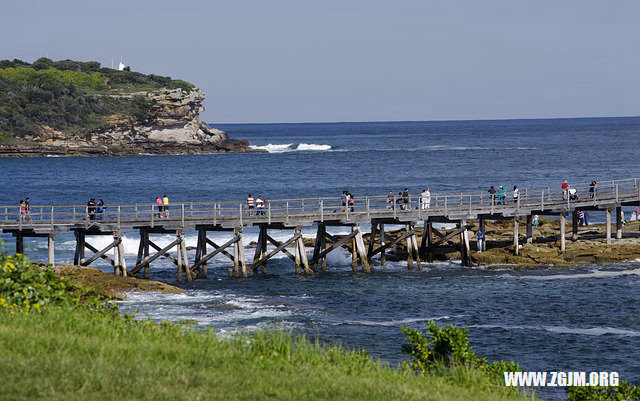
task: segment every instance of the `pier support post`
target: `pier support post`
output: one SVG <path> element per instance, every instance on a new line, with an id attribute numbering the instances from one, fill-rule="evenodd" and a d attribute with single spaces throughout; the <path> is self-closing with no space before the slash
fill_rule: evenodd
<path id="1" fill-rule="evenodd" d="M 564 252 L 565 250 L 566 243 L 565 242 L 566 220 L 565 216 L 561 212 L 560 217 L 560 243 L 561 251 Z"/>
<path id="2" fill-rule="evenodd" d="M 383 223 L 379 223 L 380 246 L 384 246 L 385 244 L 385 228 Z M 383 267 L 385 266 L 386 258 L 386 253 L 384 248 L 381 252 L 380 260 L 381 262 L 381 266 Z"/>
<path id="3" fill-rule="evenodd" d="M 304 272 L 304 274 L 309 275 L 313 275 L 313 270 L 310 269 L 309 264 L 308 258 L 302 235 L 296 240 L 297 246 L 297 251 L 299 254 L 300 259 Z M 301 228 L 297 226 L 296 230 L 296 234 L 301 233 Z"/>
<path id="4" fill-rule="evenodd" d="M 353 272 L 357 272 L 358 263 L 357 262 L 357 246 L 356 242 L 355 235 L 351 238 L 351 246 L 352 266 L 352 270 Z M 356 230 L 355 226 L 352 226 L 352 233 Z"/>
<path id="5" fill-rule="evenodd" d="M 144 254 L 144 260 L 145 262 L 149 260 L 150 254 L 149 235 L 147 231 L 145 229 L 144 246 L 143 250 Z M 144 267 L 143 273 L 143 277 L 146 279 L 150 279 L 150 264 L 146 263 Z"/>
<path id="6" fill-rule="evenodd" d="M 459 239 L 460 243 L 461 262 L 462 266 L 469 267 L 471 266 L 470 247 L 468 234 L 468 230 L 466 228 L 466 220 L 459 220 L 458 226 L 460 229 Z"/>
<path id="7" fill-rule="evenodd" d="M 295 258 L 294 263 L 295 261 L 295 272 L 296 274 L 300 274 L 301 272 L 300 268 L 301 264 L 301 260 L 299 247 L 299 243 L 296 239 L 295 244 L 295 250 L 294 254 Z M 301 233 L 298 227 L 296 227 L 294 233 L 295 237 L 296 236 Z"/>
<path id="8" fill-rule="evenodd" d="M 531 214 L 528 214 L 526 220 L 526 243 L 530 244 L 530 242 L 531 244 L 533 239 L 532 228 L 532 221 L 533 219 Z"/>
<path id="9" fill-rule="evenodd" d="M 513 237 L 514 253 L 515 255 L 519 255 L 519 233 L 518 231 L 519 227 L 519 223 L 517 217 L 513 217 Z"/>
<path id="10" fill-rule="evenodd" d="M 180 234 L 176 232 L 177 238 L 177 239 L 175 243 L 176 250 L 177 256 L 176 254 L 177 268 L 177 282 L 182 282 L 183 276 L 183 267 L 182 265 L 183 261 L 181 244 L 182 240 Z"/>
<path id="11" fill-rule="evenodd" d="M 328 247 L 327 248 L 326 235 L 327 237 L 326 229 L 326 225 L 322 225 L 321 247 L 321 252 L 325 252 L 326 251 Z M 322 272 L 326 272 L 327 268 L 326 257 L 326 252 L 323 257 L 322 255 L 321 261 L 322 265 Z"/>
<path id="12" fill-rule="evenodd" d="M 76 241 L 76 246 L 74 258 L 74 265 L 79 266 L 85 257 L 85 233 L 82 231 L 75 231 Z M 114 260 L 114 264 L 117 263 L 117 260 Z"/>
<path id="13" fill-rule="evenodd" d="M 357 233 L 355 237 L 355 240 L 357 248 L 357 252 L 360 258 L 361 267 L 364 272 L 369 273 L 370 271 L 370 266 L 368 260 L 367 251 L 365 247 L 363 238 L 362 233 L 359 226 L 356 226 Z"/>
<path id="14" fill-rule="evenodd" d="M 264 230 L 262 237 L 261 252 L 261 258 L 264 258 L 264 261 L 261 266 L 261 272 L 264 274 L 268 273 L 267 272 L 267 261 L 266 257 L 267 253 L 268 233 L 266 224 L 262 227 L 261 225 L 261 230 Z"/>
<path id="15" fill-rule="evenodd" d="M 406 238 L 407 259 L 407 264 L 408 270 L 412 270 L 413 268 L 413 259 L 412 252 L 413 254 L 411 235 Z M 411 230 L 411 226 L 407 224 L 405 227 L 407 233 Z"/>
<path id="16" fill-rule="evenodd" d="M 50 233 L 47 238 L 48 238 L 48 264 L 52 266 L 55 266 L 55 260 L 54 241 L 55 235 L 52 233 Z"/>
<path id="17" fill-rule="evenodd" d="M 618 239 L 622 239 L 622 207 L 616 207 L 616 238 Z"/>
<path id="18" fill-rule="evenodd" d="M 611 210 L 607 208 L 605 212 L 606 212 L 606 244 L 611 244 Z"/>
<path id="19" fill-rule="evenodd" d="M 578 212 L 579 211 L 575 210 L 572 213 L 572 241 L 577 241 L 578 237 Z"/>
<path id="20" fill-rule="evenodd" d="M 410 237 L 412 241 L 413 247 L 413 249 L 415 253 L 415 259 L 418 270 L 420 271 L 422 270 L 421 265 L 420 253 L 417 241 L 417 237 L 414 231 L 414 234 Z"/>
<path id="21" fill-rule="evenodd" d="M 128 272 L 127 270 L 125 257 L 124 244 L 122 240 L 122 235 L 120 234 L 119 233 L 118 237 L 120 241 L 119 242 L 117 246 L 118 250 L 119 258 L 120 271 L 123 277 L 127 277 L 128 276 Z"/>
<path id="22" fill-rule="evenodd" d="M 23 236 L 19 231 L 16 235 L 16 244 L 15 249 L 16 247 L 16 253 L 23 254 L 24 254 L 24 238 Z"/>
<path id="23" fill-rule="evenodd" d="M 249 277 L 248 276 L 248 272 L 245 257 L 245 249 L 243 244 L 242 233 L 242 229 L 238 229 L 236 234 L 239 238 L 236 244 L 239 260 L 240 268 L 242 272 L 242 276 L 245 278 Z M 236 277 L 238 277 L 237 273 L 236 272 Z"/>

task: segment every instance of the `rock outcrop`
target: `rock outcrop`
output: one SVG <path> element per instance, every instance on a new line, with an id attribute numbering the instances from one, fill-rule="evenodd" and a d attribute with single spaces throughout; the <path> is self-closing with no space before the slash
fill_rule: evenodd
<path id="1" fill-rule="evenodd" d="M 148 154 L 222 153 L 231 152 L 255 152 L 246 140 L 233 140 L 223 131 L 211 127 L 200 121 L 199 115 L 203 110 L 204 93 L 199 87 L 187 92 L 180 89 L 164 90 L 151 93 L 141 92 L 119 95 L 101 95 L 120 98 L 144 97 L 152 102 L 153 106 L 147 116 L 141 119 L 125 115 L 114 115 L 107 118 L 108 126 L 97 130 L 77 132 L 61 132 L 46 126 L 42 127 L 41 132 L 14 138 L 7 142 L 0 142 L 0 157 L 53 156 L 127 155 Z"/>

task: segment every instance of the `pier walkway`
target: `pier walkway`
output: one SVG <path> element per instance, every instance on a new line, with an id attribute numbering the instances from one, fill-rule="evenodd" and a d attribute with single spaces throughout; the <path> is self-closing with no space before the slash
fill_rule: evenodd
<path id="1" fill-rule="evenodd" d="M 421 267 L 421 260 L 431 261 L 434 248 L 458 236 L 463 266 L 471 266 L 468 221 L 478 220 L 480 230 L 484 231 L 484 221 L 513 219 L 514 253 L 518 253 L 521 237 L 518 231 L 518 220 L 526 219 L 525 241 L 532 241 L 532 216 L 560 216 L 560 248 L 565 250 L 565 215 L 572 215 L 572 239 L 577 239 L 578 211 L 598 210 L 606 212 L 606 241 L 611 242 L 611 212 L 616 212 L 616 238 L 622 237 L 622 206 L 640 206 L 640 178 L 601 182 L 594 189 L 588 184 L 571 186 L 577 196 L 571 196 L 557 184 L 543 188 L 522 188 L 516 200 L 509 189 L 503 202 L 485 191 L 437 194 L 433 192 L 428 200 L 414 194 L 404 197 L 370 196 L 356 197 L 353 207 L 343 205 L 341 197 L 269 200 L 260 208 L 249 210 L 245 202 L 181 202 L 169 204 L 169 211 L 159 212 L 157 204 L 134 204 L 108 205 L 102 213 L 96 213 L 86 206 L 31 206 L 29 215 L 22 215 L 18 206 L 0 206 L 0 231 L 16 237 L 16 252 L 24 253 L 24 237 L 43 237 L 48 239 L 48 264 L 55 264 L 54 244 L 56 235 L 72 231 L 76 236 L 75 264 L 87 266 L 99 259 L 105 260 L 113 266 L 116 273 L 148 277 L 151 263 L 159 257 L 169 258 L 177 267 L 178 281 L 185 274 L 187 280 L 207 276 L 207 261 L 220 254 L 228 258 L 232 264 L 228 270 L 230 276 L 247 276 L 259 267 L 266 272 L 267 260 L 281 251 L 293 260 L 298 273 L 312 274 L 320 268 L 326 271 L 326 255 L 335 249 L 342 248 L 351 252 L 353 270 L 370 271 L 372 256 L 380 254 L 380 263 L 385 264 L 385 250 L 400 243 L 406 244 L 408 268 Z M 128 270 L 122 241 L 123 231 L 139 230 L 141 240 L 137 260 Z M 243 227 L 260 227 L 254 260 L 246 262 L 242 235 Z M 313 252 L 309 258 L 301 233 L 302 227 L 318 226 Z M 86 236 L 111 235 L 114 241 L 103 249 L 97 249 L 85 242 Z M 199 234 L 193 262 L 189 258 L 184 238 L 186 233 L 194 229 Z M 233 231 L 232 240 L 218 245 L 206 236 L 210 231 Z M 385 224 L 405 226 L 404 234 L 388 242 L 385 238 Z M 175 234 L 175 241 L 163 249 L 153 242 L 152 234 Z M 292 237 L 279 243 L 267 233 L 271 229 L 291 229 Z M 328 226 L 351 226 L 351 234 L 338 238 L 326 232 Z M 455 223 L 458 228 L 452 233 L 445 235 L 433 227 L 433 223 Z M 370 240 L 365 244 L 361 227 L 364 223 L 371 226 Z M 424 234 L 418 242 L 415 226 L 424 223 Z M 113 249 L 114 258 L 106 255 Z M 85 257 L 88 249 L 93 255 Z"/>

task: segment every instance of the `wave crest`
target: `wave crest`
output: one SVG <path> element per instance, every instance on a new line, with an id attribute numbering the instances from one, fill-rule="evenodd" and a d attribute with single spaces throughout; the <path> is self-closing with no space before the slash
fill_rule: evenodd
<path id="1" fill-rule="evenodd" d="M 332 146 L 327 144 L 314 144 L 300 143 L 296 144 L 292 143 L 286 144 L 271 144 L 266 145 L 251 145 L 251 148 L 256 149 L 265 150 L 270 153 L 280 153 L 300 151 L 328 151 L 332 150 Z"/>

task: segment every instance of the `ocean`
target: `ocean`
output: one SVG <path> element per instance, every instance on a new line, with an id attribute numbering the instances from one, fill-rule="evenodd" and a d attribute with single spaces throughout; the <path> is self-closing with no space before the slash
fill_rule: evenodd
<path id="1" fill-rule="evenodd" d="M 0 159 L 0 205 L 14 205 L 29 195 L 32 206 L 56 204 L 85 204 L 90 197 L 102 198 L 108 203 L 150 203 L 158 196 L 167 194 L 172 202 L 185 201 L 243 200 L 249 193 L 269 199 L 339 195 L 345 188 L 357 196 L 396 193 L 407 186 L 414 194 L 429 186 L 432 192 L 485 191 L 492 185 L 531 187 L 560 185 L 563 179 L 576 183 L 638 177 L 640 117 L 570 119 L 477 121 L 214 125 L 238 139 L 245 139 L 270 153 L 155 156 Z M 386 268 L 376 267 L 371 274 L 351 273 L 350 256 L 336 252 L 329 254 L 328 272 L 309 277 L 296 276 L 291 261 L 287 257 L 270 260 L 268 274 L 238 280 L 227 278 L 228 260 L 218 255 L 209 265 L 210 278 L 179 285 L 186 290 L 184 294 L 135 294 L 120 306 L 126 311 L 138 310 L 139 316 L 170 320 L 190 319 L 226 335 L 235 331 L 277 326 L 350 347 L 367 349 L 372 355 L 395 364 L 401 361 L 402 327 L 424 328 L 428 320 L 467 327 L 473 348 L 488 359 L 516 360 L 527 370 L 558 371 L 618 371 L 622 380 L 640 382 L 640 261 L 606 266 L 589 266 L 560 270 L 519 271 L 461 267 L 457 262 L 436 263 L 419 272 L 407 272 L 406 263 L 390 262 Z M 56 241 L 56 255 L 59 262 L 73 260 L 74 240 L 65 233 Z M 163 259 L 152 266 L 152 278 L 175 284 L 175 268 Z M 46 261 L 46 240 L 28 239 L 24 252 L 35 260 Z M 126 233 L 125 251 L 131 264 L 139 247 L 136 233 Z M 546 389 L 545 398 L 563 398 L 563 389 Z M 15 250 L 11 236 L 0 234 L 8 251 Z M 257 239 L 257 231 L 248 229 L 246 243 Z M 187 235 L 187 246 L 196 246 L 196 233 Z M 160 236 L 156 242 L 160 245 L 171 243 L 170 236 Z M 231 234 L 218 232 L 212 236 L 223 242 Z M 105 246 L 108 238 L 93 238 L 89 242 Z M 288 238 L 289 231 L 273 232 L 275 238 Z M 332 228 L 329 233 L 344 233 L 348 229 Z M 315 234 L 313 226 L 303 232 L 310 237 Z M 592 222 L 603 218 L 593 212 Z"/>

